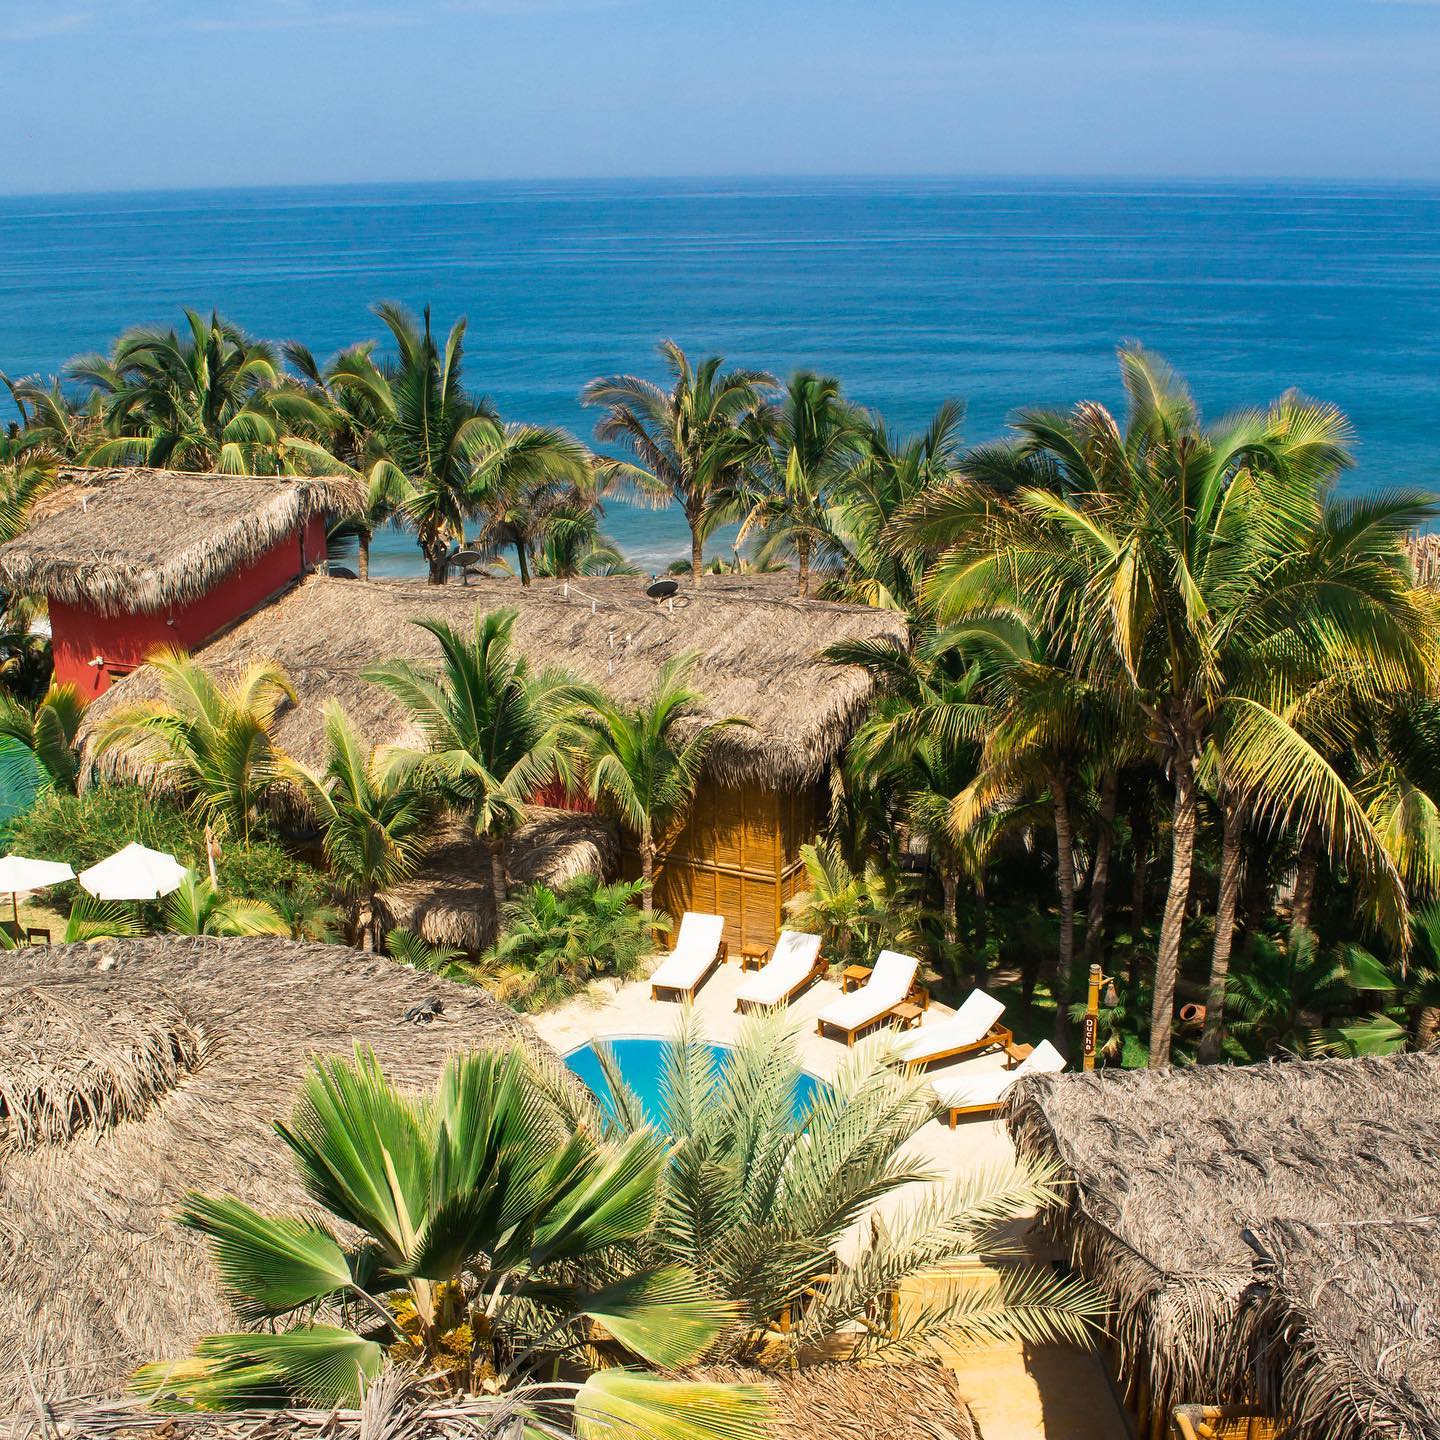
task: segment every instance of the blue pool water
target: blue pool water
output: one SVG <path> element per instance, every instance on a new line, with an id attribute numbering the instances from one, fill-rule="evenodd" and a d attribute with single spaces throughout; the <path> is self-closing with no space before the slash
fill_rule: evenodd
<path id="1" fill-rule="evenodd" d="M 587 379 L 617 370 L 662 375 L 653 346 L 662 337 L 781 372 L 803 364 L 839 374 L 850 394 L 906 430 L 923 425 L 943 397 L 968 400 L 967 439 L 994 437 L 1016 405 L 1122 401 L 1113 348 L 1134 337 L 1167 354 L 1192 380 L 1209 413 L 1268 400 L 1292 385 L 1342 406 L 1356 423 L 1360 444 L 1346 488 L 1440 484 L 1440 189 L 1433 186 L 881 179 L 501 183 L 0 198 L 0 371 L 52 373 L 77 352 L 107 348 L 126 324 L 179 324 L 181 306 L 217 307 L 258 335 L 307 342 L 321 358 L 347 343 L 384 334 L 367 307 L 380 298 L 432 304 L 440 324 L 468 312 L 466 380 L 511 418 L 562 425 L 589 439 L 596 416 L 577 402 Z M 657 565 L 688 551 L 680 515 L 613 505 L 606 526 L 640 564 Z M 377 573 L 419 573 L 414 538 L 386 532 L 372 560 Z"/>
<path id="2" fill-rule="evenodd" d="M 605 1040 L 617 1059 L 623 1079 L 640 1100 L 650 1120 L 658 1125 L 662 1122 L 664 1106 L 662 1091 L 663 1058 L 669 1042 L 656 1038 L 622 1037 Z M 607 1109 L 613 1111 L 613 1096 L 603 1074 L 594 1043 L 589 1043 L 565 1055 L 565 1064 L 596 1096 Z M 797 1119 L 802 1115 L 823 1083 L 808 1074 L 802 1074 L 794 1096 L 794 1113 Z M 723 1068 L 730 1053 L 728 1046 L 710 1045 L 717 1064 Z"/>

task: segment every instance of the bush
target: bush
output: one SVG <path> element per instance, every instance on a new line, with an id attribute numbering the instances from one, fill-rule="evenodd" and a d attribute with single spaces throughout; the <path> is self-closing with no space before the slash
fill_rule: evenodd
<path id="1" fill-rule="evenodd" d="M 644 889 L 641 881 L 606 884 L 591 876 L 582 876 L 558 892 L 540 884 L 518 892 L 504 908 L 505 935 L 480 961 L 479 976 L 516 1009 L 531 1012 L 561 1002 L 603 977 L 632 978 L 641 972 L 644 960 L 656 950 L 651 929 L 669 930 L 671 921 L 659 911 L 646 914 L 637 907 Z"/>

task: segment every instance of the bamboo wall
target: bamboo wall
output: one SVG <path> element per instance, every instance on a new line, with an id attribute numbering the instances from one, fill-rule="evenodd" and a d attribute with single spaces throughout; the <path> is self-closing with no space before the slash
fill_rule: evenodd
<path id="1" fill-rule="evenodd" d="M 698 793 L 685 828 L 662 845 L 663 861 L 657 869 L 654 903 L 677 920 L 686 909 L 721 914 L 726 920 L 724 936 L 732 948 L 744 942 L 772 944 L 784 923 L 783 904 L 805 888 L 804 872 L 798 847 L 814 838 L 823 817 L 823 793 L 819 786 L 796 791 L 766 789 L 754 784 L 732 789 L 705 782 Z M 640 875 L 639 855 L 628 842 L 622 856 L 622 872 L 631 879 Z"/>

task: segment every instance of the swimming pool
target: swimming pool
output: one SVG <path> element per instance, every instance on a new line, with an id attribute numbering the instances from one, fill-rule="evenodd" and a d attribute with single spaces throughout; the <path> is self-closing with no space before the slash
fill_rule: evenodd
<path id="1" fill-rule="evenodd" d="M 599 1041 L 586 1043 L 564 1056 L 567 1067 L 590 1089 L 605 1108 L 613 1113 L 613 1098 L 601 1068 L 596 1044 L 608 1045 L 613 1052 L 625 1082 L 638 1097 L 651 1121 L 660 1126 L 663 1118 L 662 1076 L 664 1055 L 671 1041 L 650 1037 L 605 1037 Z M 824 1083 L 811 1075 L 802 1073 L 794 1093 L 793 1112 L 798 1121 Z M 710 1044 L 717 1066 L 723 1068 L 731 1052 L 730 1047 Z"/>

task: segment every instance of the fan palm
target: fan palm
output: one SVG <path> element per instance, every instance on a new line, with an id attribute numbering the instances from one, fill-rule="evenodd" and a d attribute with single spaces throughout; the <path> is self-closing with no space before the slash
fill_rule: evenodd
<path id="1" fill-rule="evenodd" d="M 764 1404 L 755 1388 L 681 1384 L 622 1370 L 602 1370 L 577 1385 L 549 1379 L 563 1366 L 591 1371 L 597 1345 L 618 1357 L 668 1369 L 699 1360 L 735 1311 L 709 1296 L 681 1265 L 638 1263 L 634 1248 L 653 1223 L 667 1148 L 652 1131 L 609 1142 L 563 1128 L 519 1051 L 452 1055 L 430 1094 L 404 1092 L 389 1083 L 373 1053 L 358 1051 L 353 1063 L 333 1056 L 314 1063 L 289 1122 L 276 1126 L 312 1205 L 326 1216 L 268 1216 L 232 1198 L 191 1195 L 180 1218 L 208 1241 L 226 1298 L 256 1330 L 202 1338 L 190 1359 L 143 1367 L 133 1388 L 162 1401 L 220 1408 L 283 1404 L 354 1405 L 389 1357 L 443 1391 L 496 1394 L 518 1389 L 580 1419 L 584 1432 L 739 1438 L 765 1422 Z"/>
<path id="2" fill-rule="evenodd" d="M 324 446 L 331 425 L 328 409 L 285 378 L 276 347 L 254 339 L 214 312 L 207 318 L 187 308 L 183 332 L 141 327 L 122 333 L 109 356 L 85 355 L 69 363 L 69 376 L 89 384 L 100 396 L 107 434 L 92 444 L 85 457 L 95 464 L 144 464 L 182 470 L 245 474 L 321 473 L 336 470 L 336 460 Z"/>
<path id="3" fill-rule="evenodd" d="M 117 753 L 137 767 L 153 766 L 190 803 L 201 818 L 237 838 L 247 847 L 262 806 L 282 778 L 281 756 L 271 737 L 278 708 L 297 699 L 285 672 L 271 662 L 253 661 L 231 684 L 223 686 L 197 661 L 182 653 L 160 651 L 148 660 L 159 680 L 161 698 L 134 703 L 107 717 L 98 730 L 96 756 Z"/>
<path id="4" fill-rule="evenodd" d="M 384 765 L 400 774 L 411 773 L 467 818 L 489 849 L 493 892 L 497 915 L 507 896 L 503 848 L 539 789 L 567 770 L 576 707 L 597 698 L 559 667 L 536 671 L 516 650 L 512 637 L 517 611 L 507 609 L 476 615 L 474 629 L 468 637 L 439 619 L 416 621 L 436 639 L 442 656 L 439 672 L 399 659 L 365 670 L 365 677 L 385 688 L 406 707 L 426 740 L 425 748 L 387 747 Z"/>
<path id="5" fill-rule="evenodd" d="M 267 901 L 224 896 L 214 882 L 187 870 L 183 883 L 165 899 L 163 920 L 167 932 L 186 935 L 241 936 L 267 935 L 290 937 L 290 926 L 273 905 Z"/>
<path id="6" fill-rule="evenodd" d="M 692 1012 L 685 1015 L 663 1061 L 662 1122 L 674 1140 L 652 1244 L 661 1259 L 693 1270 L 739 1312 L 727 1349 L 752 1355 L 781 1334 L 794 1350 L 844 1341 L 857 1359 L 904 1358 L 944 1347 L 1004 1340 L 1086 1340 L 1104 1315 L 1104 1302 L 1084 1285 L 1037 1269 L 1002 1268 L 993 1287 L 977 1287 L 954 1274 L 955 1263 L 982 1250 L 993 1256 L 1006 1248 L 995 1233 L 1003 1221 L 1055 1203 L 1050 1173 L 1012 1161 L 978 1169 L 949 1185 L 905 1147 L 938 1110 L 924 1079 L 892 1070 L 879 1054 L 855 1055 L 795 1113 L 804 1075 L 796 1055 L 796 1024 L 782 1012 L 748 1020 L 722 1066 Z M 853 1258 L 841 1259 L 835 1247 L 881 1203 L 920 1181 L 929 1185 L 925 1193 L 868 1225 L 869 1235 Z M 611 1056 L 603 1059 L 615 1105 L 615 1129 L 643 1135 L 640 1103 L 628 1090 Z M 924 1292 L 923 1300 L 895 1303 L 902 1285 Z"/>
<path id="7" fill-rule="evenodd" d="M 1349 427 L 1339 411 L 1291 396 L 1207 430 L 1188 391 L 1164 363 L 1136 348 L 1120 355 L 1131 410 L 1124 430 L 1100 405 L 1084 404 L 1068 415 L 1027 411 L 1016 421 L 1017 441 L 1007 452 L 991 451 L 971 478 L 925 500 L 897 530 L 911 541 L 951 543 L 928 577 L 927 592 L 941 614 L 1037 612 L 1051 630 L 1070 633 L 1074 669 L 1091 684 L 1108 686 L 1143 715 L 1145 734 L 1174 787 L 1171 876 L 1159 941 L 1151 1037 L 1152 1064 L 1168 1061 L 1180 944 L 1193 862 L 1198 801 L 1197 770 L 1212 745 L 1256 813 L 1278 823 L 1317 828 L 1376 872 L 1394 911 L 1404 909 L 1397 879 L 1359 803 L 1289 714 L 1292 699 L 1325 675 L 1341 673 L 1368 694 L 1431 683 L 1435 608 L 1411 590 L 1398 545 L 1404 534 L 1432 513 L 1430 502 L 1405 494 L 1326 504 L 1327 487 L 1348 456 Z"/>
<path id="8" fill-rule="evenodd" d="M 33 708 L 0 691 L 0 734 L 17 742 L 32 752 L 50 785 L 71 795 L 76 792 L 81 763 L 77 738 L 87 705 L 73 684 L 53 684 Z"/>
<path id="9" fill-rule="evenodd" d="M 725 729 L 750 723 L 736 716 L 702 724 L 694 714 L 703 698 L 687 684 L 697 658 L 688 652 L 671 658 L 658 670 L 649 695 L 640 705 L 626 707 L 602 698 L 578 717 L 587 783 L 591 798 L 610 812 L 635 841 L 640 855 L 644 910 L 652 910 L 655 862 L 664 841 L 682 827 L 701 779 L 707 754 Z"/>
<path id="10" fill-rule="evenodd" d="M 411 774 L 386 765 L 378 753 L 366 750 L 338 702 L 330 701 L 323 710 L 327 754 L 324 771 L 319 774 L 293 760 L 282 761 L 281 775 L 295 786 L 322 829 L 323 848 L 331 874 L 349 904 L 349 935 L 354 940 L 368 927 L 372 948 L 381 952 L 388 922 L 380 894 L 412 875 L 431 832 L 435 799 Z"/>
<path id="11" fill-rule="evenodd" d="M 712 356 L 694 366 L 678 345 L 668 339 L 659 346 L 673 380 L 669 390 L 631 374 L 593 379 L 582 391 L 582 403 L 607 410 L 595 429 L 598 440 L 622 444 L 634 459 L 600 461 L 600 473 L 610 486 L 629 489 L 654 504 L 679 503 L 691 533 L 691 578 L 698 587 L 702 571 L 704 542 L 718 525 L 733 517 L 741 504 L 747 459 L 752 444 L 742 424 L 762 403 L 764 393 L 777 383 L 765 372 L 744 369 L 722 370 L 723 356 Z"/>
<path id="12" fill-rule="evenodd" d="M 781 555 L 794 556 L 798 571 L 797 594 L 808 596 L 812 560 L 833 553 L 831 500 L 860 444 L 860 422 L 855 412 L 843 401 L 839 380 L 800 370 L 791 377 L 777 404 L 756 411 L 748 428 L 756 439 L 747 464 L 752 490 L 744 499 L 745 514 L 737 547 L 752 526 L 764 534 L 757 554 L 762 563 Z"/>

